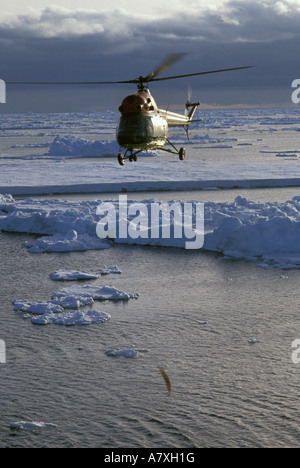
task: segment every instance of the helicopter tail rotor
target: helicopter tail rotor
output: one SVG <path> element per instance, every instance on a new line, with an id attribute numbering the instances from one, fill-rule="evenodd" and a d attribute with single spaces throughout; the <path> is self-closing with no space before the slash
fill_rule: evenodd
<path id="1" fill-rule="evenodd" d="M 185 107 L 185 116 L 189 115 L 188 114 L 188 110 L 191 103 L 192 93 L 192 88 L 190 82 L 188 82 L 187 99 L 187 101 Z"/>

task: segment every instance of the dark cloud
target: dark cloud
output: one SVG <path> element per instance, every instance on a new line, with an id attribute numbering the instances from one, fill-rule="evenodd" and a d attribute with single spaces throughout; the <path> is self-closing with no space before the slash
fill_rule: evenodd
<path id="1" fill-rule="evenodd" d="M 0 78 L 7 81 L 16 80 L 52 81 L 111 80 L 130 79 L 149 72 L 170 52 L 189 52 L 182 62 L 173 66 L 166 74 L 190 73 L 212 69 L 256 64 L 256 68 L 249 70 L 191 79 L 194 90 L 221 104 L 229 104 L 238 99 L 245 103 L 265 104 L 277 97 L 279 103 L 288 103 L 292 79 L 299 78 L 296 58 L 299 41 L 300 9 L 294 1 L 284 0 L 280 2 L 262 2 L 241 0 L 229 2 L 217 11 L 189 10 L 159 18 L 137 15 L 130 15 L 121 9 L 107 13 L 81 10 L 71 11 L 58 7 L 48 7 L 40 13 L 33 13 L 15 18 L 0 24 Z M 18 110 L 64 110 L 79 110 L 90 105 L 96 107 L 95 95 L 102 106 L 108 106 L 109 99 L 114 107 L 120 95 L 133 90 L 126 87 L 120 89 L 87 87 L 59 90 L 51 87 L 44 91 L 32 87 L 18 90 L 9 85 L 6 109 Z M 153 84 L 156 93 L 178 92 L 178 97 L 187 84 L 187 80 Z"/>

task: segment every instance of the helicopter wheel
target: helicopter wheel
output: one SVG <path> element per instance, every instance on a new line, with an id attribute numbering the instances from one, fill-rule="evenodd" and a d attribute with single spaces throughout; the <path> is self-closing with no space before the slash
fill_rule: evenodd
<path id="1" fill-rule="evenodd" d="M 137 155 L 134 155 L 133 157 L 133 161 L 136 162 L 137 162 Z"/>
<path id="2" fill-rule="evenodd" d="M 184 161 L 185 157 L 185 148 L 180 148 L 179 153 L 179 159 L 182 161 Z"/>
<path id="3" fill-rule="evenodd" d="M 123 154 L 121 153 L 119 153 L 118 156 L 118 161 L 121 166 L 124 166 L 125 164 L 125 158 Z"/>

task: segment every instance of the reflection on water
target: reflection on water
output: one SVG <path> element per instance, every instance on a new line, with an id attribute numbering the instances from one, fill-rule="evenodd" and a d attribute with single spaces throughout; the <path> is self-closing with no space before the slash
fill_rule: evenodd
<path id="1" fill-rule="evenodd" d="M 0 367 L 0 396 L 1 402 L 0 447 L 212 447 L 298 446 L 300 410 L 299 397 L 299 367 L 291 362 L 292 341 L 300 336 L 299 301 L 299 275 L 298 271 L 265 270 L 252 263 L 222 260 L 220 256 L 199 251 L 123 246 L 116 246 L 109 250 L 64 254 L 31 255 L 20 244 L 30 236 L 1 233 L 0 238 L 2 299 L 0 307 L 0 338 L 6 341 L 8 362 Z M 50 273 L 61 268 L 94 271 L 104 265 L 119 265 L 123 273 L 98 279 L 93 284 L 114 286 L 125 291 L 139 292 L 140 299 L 125 303 L 97 303 L 96 308 L 111 314 L 111 320 L 104 324 L 78 327 L 36 326 L 13 310 L 11 301 L 16 299 L 47 300 L 59 286 L 48 277 Z M 9 429 L 10 422 L 22 420 L 50 423 L 57 426 L 31 431 Z M 137 358 L 111 357 L 104 353 L 112 348 L 133 348 L 146 350 Z M 163 366 L 171 380 L 172 392 L 170 397 L 157 366 Z M 253 345 L 247 340 L 258 340 Z"/>

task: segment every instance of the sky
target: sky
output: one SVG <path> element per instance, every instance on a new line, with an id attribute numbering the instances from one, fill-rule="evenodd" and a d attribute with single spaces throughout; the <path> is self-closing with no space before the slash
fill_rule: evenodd
<path id="1" fill-rule="evenodd" d="M 84 0 L 53 0 L 52 4 L 43 0 L 0 0 L 2 2 L 0 24 L 0 80 L 11 81 L 112 81 L 133 79 L 151 72 L 171 53 L 186 52 L 184 58 L 164 72 L 163 76 L 200 72 L 215 69 L 254 65 L 253 69 L 155 83 L 151 83 L 151 91 L 160 107 L 177 108 L 184 105 L 189 82 L 193 92 L 193 99 L 201 101 L 204 106 L 291 106 L 292 80 L 300 79 L 300 69 L 298 65 L 300 30 L 300 0 L 194 0 L 174 0 L 167 2 L 156 0 L 149 2 L 133 0 Z M 123 98 L 136 90 L 134 85 L 70 86 L 35 86 L 7 85 L 6 104 L 0 104 L 0 112 L 66 112 L 93 111 L 118 108 Z"/>

